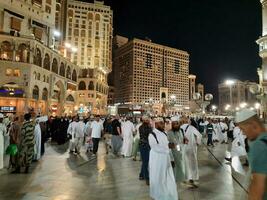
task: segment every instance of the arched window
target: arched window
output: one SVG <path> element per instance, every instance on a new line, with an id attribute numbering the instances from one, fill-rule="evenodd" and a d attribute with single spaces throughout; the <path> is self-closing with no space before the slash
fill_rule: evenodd
<path id="1" fill-rule="evenodd" d="M 68 95 L 68 98 L 67 96 L 66 101 L 74 102 L 74 97 L 72 95 Z"/>
<path id="2" fill-rule="evenodd" d="M 58 73 L 58 63 L 57 59 L 54 58 L 52 64 L 52 72 L 59 74 Z"/>
<path id="3" fill-rule="evenodd" d="M 95 19 L 96 21 L 100 21 L 100 14 L 96 14 Z"/>
<path id="4" fill-rule="evenodd" d="M 34 64 L 41 67 L 42 65 L 42 59 L 41 52 L 39 48 L 36 48 L 36 52 L 34 58 Z"/>
<path id="5" fill-rule="evenodd" d="M 0 55 L 1 59 L 6 60 L 12 60 L 13 54 L 12 46 L 10 42 L 6 41 L 5 41 L 1 43 Z"/>
<path id="6" fill-rule="evenodd" d="M 32 98 L 38 100 L 39 98 L 39 90 L 38 86 L 35 85 L 32 91 Z"/>
<path id="7" fill-rule="evenodd" d="M 161 95 L 161 98 L 166 98 L 166 93 L 164 91 Z"/>
<path id="8" fill-rule="evenodd" d="M 38 79 L 37 78 L 37 74 L 34 70 L 33 75 L 34 80 Z"/>
<path id="9" fill-rule="evenodd" d="M 89 12 L 88 15 L 88 20 L 93 20 L 93 13 Z"/>
<path id="10" fill-rule="evenodd" d="M 42 92 L 42 100 L 46 100 L 44 101 L 48 100 L 48 92 L 47 88 L 44 88 Z"/>
<path id="11" fill-rule="evenodd" d="M 43 82 L 46 82 L 46 77 L 47 76 L 43 75 Z"/>
<path id="12" fill-rule="evenodd" d="M 69 79 L 71 79 L 71 70 L 69 65 L 67 68 L 66 75 L 66 77 Z"/>
<path id="13" fill-rule="evenodd" d="M 78 86 L 78 90 L 86 90 L 86 85 L 84 81 L 81 81 Z"/>
<path id="14" fill-rule="evenodd" d="M 50 70 L 50 58 L 48 54 L 45 54 L 44 60 L 43 63 L 43 67 L 48 70 Z"/>
<path id="15" fill-rule="evenodd" d="M 16 52 L 16 61 L 19 62 L 29 62 L 29 52 L 27 48 L 26 44 L 23 43 L 18 46 L 18 50 Z"/>
<path id="16" fill-rule="evenodd" d="M 90 81 L 88 88 L 88 90 L 94 90 L 94 82 L 92 81 Z"/>
<path id="17" fill-rule="evenodd" d="M 41 76 L 39 72 L 37 75 L 37 80 L 40 80 Z"/>
<path id="18" fill-rule="evenodd" d="M 64 63 L 61 62 L 60 66 L 60 70 L 59 74 L 64 77 L 65 77 L 65 67 Z"/>
<path id="19" fill-rule="evenodd" d="M 73 10 L 69 9 L 68 12 L 68 17 L 71 18 L 72 18 L 74 14 Z"/>
<path id="20" fill-rule="evenodd" d="M 47 76 L 46 82 L 49 83 L 49 76 Z"/>
<path id="21" fill-rule="evenodd" d="M 73 81 L 77 81 L 77 74 L 75 69 L 74 68 L 72 75 L 72 79 Z"/>

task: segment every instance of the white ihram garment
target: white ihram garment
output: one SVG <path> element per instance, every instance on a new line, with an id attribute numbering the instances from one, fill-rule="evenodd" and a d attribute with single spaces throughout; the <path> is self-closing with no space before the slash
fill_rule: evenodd
<path id="1" fill-rule="evenodd" d="M 231 157 L 233 157 L 237 156 L 237 157 L 241 156 L 245 156 L 247 155 L 245 147 L 245 141 L 246 137 L 242 132 L 242 131 L 239 127 L 235 127 L 233 131 L 234 141 L 232 143 L 231 153 Z"/>
<path id="2" fill-rule="evenodd" d="M 227 133 L 228 128 L 227 124 L 223 123 L 224 122 L 219 122 L 218 125 L 218 127 L 220 135 L 220 142 L 228 142 L 228 138 Z M 224 129 L 224 133 L 223 131 Z"/>
<path id="3" fill-rule="evenodd" d="M 34 150 L 34 160 L 39 160 L 41 157 L 41 129 L 39 123 L 37 123 L 34 130 L 35 141 Z"/>
<path id="4" fill-rule="evenodd" d="M 133 143 L 133 136 L 135 129 L 134 124 L 131 122 L 127 120 L 127 121 L 123 123 L 121 128 L 122 130 L 123 141 L 122 150 L 121 154 L 127 157 L 131 156 Z"/>
<path id="5" fill-rule="evenodd" d="M 202 136 L 196 128 L 190 125 L 188 127 L 188 124 L 185 124 L 180 127 L 184 130 L 185 135 L 184 135 L 188 140 L 188 144 L 185 145 L 185 160 L 186 172 L 185 174 L 186 180 L 198 180 L 199 178 L 198 164 L 197 155 L 197 145 L 200 145 L 201 143 Z"/>
<path id="6" fill-rule="evenodd" d="M 155 200 L 178 200 L 177 186 L 175 180 L 173 170 L 171 165 L 170 150 L 168 146 L 168 139 L 166 135 L 162 132 L 156 129 L 153 130 L 158 140 L 158 144 L 155 138 L 151 133 L 149 136 L 149 144 L 151 148 L 149 160 L 150 185 L 150 196 Z"/>

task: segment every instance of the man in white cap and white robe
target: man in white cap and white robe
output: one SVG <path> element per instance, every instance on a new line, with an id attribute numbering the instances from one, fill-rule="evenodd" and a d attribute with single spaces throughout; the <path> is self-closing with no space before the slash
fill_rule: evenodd
<path id="1" fill-rule="evenodd" d="M 126 121 L 121 125 L 123 141 L 121 153 L 124 157 L 130 157 L 132 153 L 132 149 L 134 137 L 135 128 L 133 123 L 131 122 L 129 117 L 126 117 Z"/>
<path id="2" fill-rule="evenodd" d="M 5 124 L 3 122 L 4 116 L 1 112 L 0 115 L 0 169 L 3 169 L 4 167 L 4 157 L 5 153 L 4 144 L 4 136 L 6 136 L 7 132 L 7 130 Z"/>
<path id="3" fill-rule="evenodd" d="M 149 136 L 149 144 L 151 148 L 149 160 L 150 185 L 150 196 L 155 200 L 178 200 L 177 188 L 172 167 L 170 155 L 170 148 L 175 148 L 175 145 L 169 143 L 167 135 L 164 131 L 165 126 L 164 122 L 162 118 L 155 118 L 155 128 Z"/>
<path id="4" fill-rule="evenodd" d="M 85 123 L 83 122 L 83 118 L 81 115 L 79 118 L 79 121 L 74 128 L 75 138 L 75 149 L 77 154 L 80 154 L 80 150 L 83 144 L 84 138 Z"/>
<path id="5" fill-rule="evenodd" d="M 177 183 L 180 182 L 180 183 L 184 181 L 185 177 L 185 171 L 184 152 L 184 140 L 185 142 L 184 134 L 182 129 L 180 129 L 180 116 L 173 116 L 171 119 L 172 128 L 167 133 L 169 143 L 174 144 L 175 148 L 171 149 L 171 156 L 173 157 L 174 163 L 175 164 L 173 169 L 174 171 L 175 178 Z"/>
<path id="6" fill-rule="evenodd" d="M 250 185 L 248 191 L 248 199 L 253 200 L 267 200 L 267 131 L 264 124 L 261 121 L 255 112 L 249 109 L 244 109 L 236 113 L 236 122 L 240 128 L 247 137 L 250 142 L 248 155 L 249 163 L 251 171 L 251 180 Z"/>
<path id="7" fill-rule="evenodd" d="M 201 144 L 202 135 L 199 132 L 194 126 L 190 125 L 189 120 L 187 117 L 182 120 L 182 124 L 181 129 L 183 129 L 185 138 L 187 139 L 187 141 L 185 145 L 185 162 L 186 168 L 185 173 L 185 177 L 190 187 L 194 187 L 196 188 L 197 186 L 195 182 L 199 180 L 198 160 L 197 159 L 197 146 Z"/>

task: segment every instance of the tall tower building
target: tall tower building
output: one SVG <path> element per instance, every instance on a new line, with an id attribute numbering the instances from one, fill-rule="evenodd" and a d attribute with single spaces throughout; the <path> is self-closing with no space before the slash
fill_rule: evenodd
<path id="1" fill-rule="evenodd" d="M 191 74 L 189 76 L 189 100 L 193 100 L 193 95 L 195 94 L 196 90 L 196 76 Z"/>
<path id="2" fill-rule="evenodd" d="M 176 104 L 183 108 L 188 107 L 189 97 L 188 72 L 189 74 L 189 54 L 185 51 L 180 50 L 147 41 L 134 38 L 123 44 L 115 50 L 114 54 L 113 67 L 115 78 L 115 88 L 117 89 L 115 95 L 115 103 L 144 104 L 152 100 L 155 102 L 171 102 L 175 96 Z"/>
<path id="3" fill-rule="evenodd" d="M 71 58 L 72 61 L 80 67 L 78 84 L 78 106 L 82 109 L 89 109 L 94 114 L 106 114 L 108 88 L 107 75 L 111 72 L 112 64 L 112 53 L 113 13 L 110 7 L 105 5 L 100 1 L 94 1 L 94 3 L 89 3 L 72 0 L 69 0 L 67 4 L 67 9 L 66 42 L 73 46 L 77 47 L 77 51 Z"/>
<path id="4" fill-rule="evenodd" d="M 201 96 L 201 101 L 204 101 L 204 94 L 205 96 L 204 89 L 204 85 L 200 83 L 198 84 L 197 85 L 197 91 Z"/>
<path id="5" fill-rule="evenodd" d="M 265 91 L 267 91 L 267 54 L 267 0 L 261 0 L 262 8 L 262 36 L 257 41 L 257 42 L 259 46 L 259 55 L 262 59 L 262 70 L 258 72 L 262 73 L 260 74 L 259 74 L 262 79 L 262 85 Z"/>

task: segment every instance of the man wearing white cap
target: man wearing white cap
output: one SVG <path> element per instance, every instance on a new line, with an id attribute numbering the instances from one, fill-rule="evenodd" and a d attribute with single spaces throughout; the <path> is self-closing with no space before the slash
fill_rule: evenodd
<path id="1" fill-rule="evenodd" d="M 184 136 L 188 139 L 185 146 L 185 162 L 186 168 L 185 172 L 186 180 L 187 180 L 190 187 L 197 187 L 197 186 L 194 181 L 198 181 L 199 177 L 198 165 L 197 154 L 197 146 L 201 144 L 201 140 L 202 136 L 196 128 L 189 123 L 189 119 L 185 117 L 182 121 L 183 126 L 182 124 L 181 128 L 184 132 Z"/>
<path id="2" fill-rule="evenodd" d="M 4 136 L 6 135 L 7 131 L 6 127 L 3 122 L 4 116 L 1 112 L 0 114 L 0 168 L 1 170 L 4 166 L 4 156 L 5 152 L 4 145 Z"/>
<path id="3" fill-rule="evenodd" d="M 255 112 L 248 109 L 244 109 L 236 113 L 236 122 L 240 128 L 250 141 L 250 149 L 248 155 L 252 175 L 249 190 L 249 200 L 267 200 L 267 134 L 266 129 L 264 125 L 259 118 Z"/>
<path id="4" fill-rule="evenodd" d="M 175 163 L 174 168 L 174 173 L 176 181 L 177 182 L 183 182 L 185 178 L 185 172 L 184 153 L 184 134 L 182 129 L 180 129 L 180 116 L 175 116 L 171 118 L 172 129 L 167 133 L 169 143 L 175 144 L 173 145 L 176 147 L 171 150 L 171 156 L 173 156 L 174 162 Z"/>
<path id="5" fill-rule="evenodd" d="M 150 196 L 155 200 L 178 200 L 177 188 L 172 167 L 170 153 L 170 148 L 175 148 L 175 144 L 169 144 L 168 140 L 167 135 L 164 131 L 165 126 L 164 122 L 162 118 L 155 118 L 155 128 L 149 136 L 149 144 L 151 148 L 149 160 L 150 185 Z"/>
<path id="6" fill-rule="evenodd" d="M 130 157 L 132 153 L 132 149 L 134 137 L 135 128 L 133 123 L 131 122 L 129 117 L 126 117 L 126 121 L 123 123 L 121 127 L 122 131 L 123 143 L 121 153 L 124 157 Z"/>
<path id="7" fill-rule="evenodd" d="M 84 140 L 84 136 L 85 124 L 83 121 L 83 117 L 81 115 L 79 118 L 79 121 L 74 128 L 75 138 L 75 149 L 77 154 L 80 154 L 80 150 L 82 146 Z"/>

